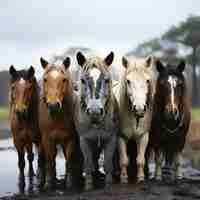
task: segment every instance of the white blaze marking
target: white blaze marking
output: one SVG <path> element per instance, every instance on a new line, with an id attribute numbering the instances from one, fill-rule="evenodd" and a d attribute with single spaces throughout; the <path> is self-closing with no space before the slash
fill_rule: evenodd
<path id="1" fill-rule="evenodd" d="M 132 90 L 134 101 L 135 106 L 136 104 L 136 109 L 143 109 L 143 108 L 146 103 L 147 87 L 144 81 L 142 81 L 138 79 L 133 81 L 135 83 L 132 86 Z"/>
<path id="2" fill-rule="evenodd" d="M 59 74 L 59 72 L 55 70 L 50 73 L 53 78 L 57 78 L 57 77 Z"/>
<path id="3" fill-rule="evenodd" d="M 22 78 L 20 78 L 19 83 L 21 84 L 25 84 L 25 80 Z"/>
<path id="4" fill-rule="evenodd" d="M 175 77 L 169 76 L 168 81 L 170 83 L 171 91 L 171 100 L 172 108 L 174 109 L 175 108 L 174 95 L 175 95 L 174 92 L 174 88 L 175 88 L 177 83 L 177 79 Z"/>
<path id="5" fill-rule="evenodd" d="M 96 88 L 97 80 L 99 79 L 101 72 L 99 69 L 95 68 L 94 68 L 90 71 L 89 75 L 93 78 L 95 88 Z"/>

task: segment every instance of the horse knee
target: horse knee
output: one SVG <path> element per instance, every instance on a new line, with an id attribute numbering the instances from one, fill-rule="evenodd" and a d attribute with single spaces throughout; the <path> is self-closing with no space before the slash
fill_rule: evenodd
<path id="1" fill-rule="evenodd" d="M 145 159 L 143 155 L 141 155 L 143 156 L 139 155 L 136 160 L 137 164 L 137 166 L 144 167 L 145 163 Z"/>

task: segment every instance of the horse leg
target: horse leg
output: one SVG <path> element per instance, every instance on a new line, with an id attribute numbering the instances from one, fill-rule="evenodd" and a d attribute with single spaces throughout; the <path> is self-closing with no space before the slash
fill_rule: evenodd
<path id="1" fill-rule="evenodd" d="M 42 146 L 41 142 L 40 144 L 37 144 L 36 147 L 38 151 L 38 155 L 37 166 L 38 164 L 37 171 L 37 176 L 39 183 L 39 187 L 42 187 L 44 185 L 45 179 L 45 158 L 44 151 L 42 147 Z"/>
<path id="2" fill-rule="evenodd" d="M 182 157 L 181 152 L 177 152 L 175 158 L 175 177 L 177 180 L 181 180 L 183 178 L 182 165 Z"/>
<path id="3" fill-rule="evenodd" d="M 72 185 L 72 176 L 71 161 L 72 145 L 72 140 L 69 140 L 65 142 L 63 146 L 63 151 L 65 158 L 65 184 L 66 188 L 70 188 Z"/>
<path id="4" fill-rule="evenodd" d="M 34 158 L 33 147 L 31 142 L 30 144 L 26 145 L 27 154 L 27 158 L 29 163 L 29 177 L 35 176 L 34 175 L 33 162 Z"/>
<path id="5" fill-rule="evenodd" d="M 25 154 L 24 147 L 21 147 L 17 149 L 18 155 L 18 165 L 20 174 L 19 172 L 19 178 L 20 180 L 24 180 L 24 175 L 25 161 L 25 157 L 24 159 Z"/>
<path id="6" fill-rule="evenodd" d="M 145 133 L 145 134 L 141 136 L 139 140 L 136 141 L 137 147 L 137 156 L 136 160 L 137 164 L 137 181 L 139 182 L 144 181 L 144 174 L 145 158 L 145 154 L 148 143 L 149 137 L 149 133 Z"/>
<path id="7" fill-rule="evenodd" d="M 18 156 L 18 160 L 19 176 L 19 181 L 18 185 L 20 192 L 20 193 L 24 193 L 25 185 L 25 179 L 24 172 L 25 164 L 25 160 L 24 156 L 25 156 L 24 146 L 19 145 L 21 146 L 19 147 L 15 147 L 17 148 Z"/>
<path id="8" fill-rule="evenodd" d="M 56 145 L 54 142 L 46 140 L 48 141 L 44 142 L 46 143 L 45 147 L 44 145 L 45 151 L 46 158 L 44 158 L 48 161 L 47 164 L 47 175 L 46 179 L 47 187 L 49 187 L 51 189 L 55 185 L 56 175 L 56 160 L 55 162 L 57 152 Z"/>
<path id="9" fill-rule="evenodd" d="M 105 186 L 106 190 L 110 190 L 110 189 L 112 182 L 113 163 L 113 159 L 114 153 L 116 150 L 116 145 L 117 139 L 115 135 L 114 135 L 109 139 L 108 143 L 106 143 L 104 150 L 104 167 L 106 175 L 105 180 Z"/>
<path id="10" fill-rule="evenodd" d="M 93 187 L 92 171 L 93 173 L 95 169 L 94 168 L 93 160 L 92 157 L 93 159 L 91 148 L 89 142 L 86 138 L 82 137 L 80 137 L 80 144 L 81 150 L 83 154 L 84 160 L 84 166 L 85 178 L 85 182 L 84 187 L 86 191 L 87 189 L 87 191 L 92 189 Z"/>
<path id="11" fill-rule="evenodd" d="M 125 142 L 123 138 L 119 138 L 119 145 L 118 143 L 119 148 L 120 164 L 121 171 L 120 178 L 121 183 L 128 183 L 128 176 L 127 171 L 128 163 L 127 148 L 126 142 Z"/>
<path id="12" fill-rule="evenodd" d="M 161 151 L 157 150 L 155 152 L 155 161 L 156 165 L 155 174 L 155 178 L 157 181 L 161 181 L 162 179 L 162 167 L 163 157 L 163 153 Z"/>

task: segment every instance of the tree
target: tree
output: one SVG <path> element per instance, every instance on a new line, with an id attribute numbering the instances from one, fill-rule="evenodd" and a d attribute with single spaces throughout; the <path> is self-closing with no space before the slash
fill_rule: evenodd
<path id="1" fill-rule="evenodd" d="M 193 69 L 193 92 L 192 90 L 193 97 L 192 99 L 194 107 L 195 106 L 200 105 L 200 101 L 198 87 L 197 67 L 198 61 L 199 61 L 197 53 L 197 51 L 200 45 L 200 17 L 198 16 L 190 16 L 187 20 L 181 23 L 177 26 L 174 26 L 167 31 L 162 37 L 163 39 L 167 39 L 176 42 L 181 43 L 187 46 L 192 48 L 192 53 L 190 57 L 190 61 L 192 65 Z"/>

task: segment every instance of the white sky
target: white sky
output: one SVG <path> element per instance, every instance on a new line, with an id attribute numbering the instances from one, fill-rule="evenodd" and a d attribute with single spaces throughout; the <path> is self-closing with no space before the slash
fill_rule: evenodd
<path id="1" fill-rule="evenodd" d="M 78 46 L 82 45 L 93 48 L 100 49 L 104 51 L 117 50 L 121 52 L 125 52 L 134 48 L 140 43 L 151 38 L 159 36 L 171 26 L 176 24 L 184 20 L 191 14 L 200 15 L 200 0 L 170 0 L 166 1 L 156 0 L 141 0 L 137 1 L 131 0 L 60 0 L 53 1 L 49 0 L 2 0 L 0 3 L 0 69 L 8 68 L 12 64 L 16 65 L 18 68 L 27 67 L 34 63 L 38 67 L 40 57 L 49 55 L 73 45 Z"/>

